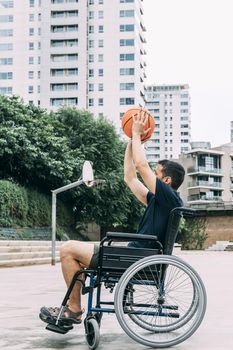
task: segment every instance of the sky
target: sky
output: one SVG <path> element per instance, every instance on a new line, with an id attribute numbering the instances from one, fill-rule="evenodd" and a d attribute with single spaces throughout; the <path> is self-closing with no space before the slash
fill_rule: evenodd
<path id="1" fill-rule="evenodd" d="M 233 22 L 232 18 L 233 10 L 233 0 L 143 0 L 144 22 L 147 30 L 145 34 L 147 43 L 145 48 L 147 52 L 146 61 L 147 65 L 146 70 L 147 77 L 146 84 L 172 84 L 186 83 L 190 85 L 191 107 L 191 129 L 192 141 L 210 141 L 212 147 L 230 142 L 230 122 L 233 118 Z"/>

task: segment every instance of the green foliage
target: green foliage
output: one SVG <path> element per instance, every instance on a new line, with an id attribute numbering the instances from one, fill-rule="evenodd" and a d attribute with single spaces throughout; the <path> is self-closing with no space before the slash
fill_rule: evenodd
<path id="1" fill-rule="evenodd" d="M 0 226 L 5 227 L 46 227 L 51 225 L 51 201 L 49 197 L 34 190 L 28 189 L 6 180 L 0 180 Z M 60 202 L 58 202 L 58 225 L 65 227 L 69 227 L 74 226 L 74 219 L 70 211 Z"/>
<path id="2" fill-rule="evenodd" d="M 106 184 L 101 188 L 81 186 L 60 196 L 68 208 L 73 208 L 75 216 L 77 228 L 84 228 L 88 222 L 95 222 L 105 228 L 120 226 L 128 230 L 135 230 L 141 216 L 142 206 L 130 193 L 123 180 L 123 164 L 125 145 L 119 138 L 113 125 L 104 118 L 94 118 L 92 114 L 84 110 L 77 110 L 73 108 L 62 108 L 58 112 L 49 114 L 44 110 L 31 105 L 23 104 L 19 98 L 0 96 L 0 178 L 17 182 L 26 188 L 33 188 L 36 192 L 31 191 L 26 202 L 29 207 L 30 216 L 27 220 L 32 225 L 46 223 L 50 220 L 50 210 L 47 199 L 41 197 L 38 193 L 48 194 L 50 197 L 51 190 L 78 180 L 81 174 L 83 161 L 87 159 L 93 162 L 95 178 L 106 179 Z M 64 223 L 63 212 L 59 209 L 61 217 Z"/>
<path id="3" fill-rule="evenodd" d="M 206 230 L 206 219 L 201 217 L 196 217 L 194 218 L 185 219 L 183 218 L 181 219 L 179 231 L 177 239 L 177 242 L 181 244 L 182 245 L 182 249 L 187 250 L 202 250 L 203 248 L 204 243 L 208 236 L 205 232 Z"/>

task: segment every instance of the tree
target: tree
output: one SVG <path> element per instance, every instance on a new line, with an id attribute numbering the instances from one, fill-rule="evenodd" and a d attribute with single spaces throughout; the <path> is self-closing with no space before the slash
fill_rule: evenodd
<path id="1" fill-rule="evenodd" d="M 102 190 L 81 186 L 60 196 L 61 198 L 74 208 L 78 228 L 85 226 L 88 222 L 93 221 L 102 226 L 104 231 L 113 226 L 120 226 L 134 231 L 141 215 L 142 206 L 134 198 L 126 187 L 123 180 L 123 162 L 125 145 L 119 138 L 113 125 L 104 118 L 95 118 L 88 111 L 71 108 L 63 108 L 55 113 L 49 113 L 42 109 L 31 105 L 26 105 L 17 97 L 8 97 L 0 96 L 0 178 L 7 179 L 12 179 L 20 184 L 36 189 L 44 193 L 50 193 L 51 190 L 75 181 L 80 177 L 83 163 L 85 159 L 92 161 L 94 167 L 95 177 L 105 179 L 106 183 Z"/>

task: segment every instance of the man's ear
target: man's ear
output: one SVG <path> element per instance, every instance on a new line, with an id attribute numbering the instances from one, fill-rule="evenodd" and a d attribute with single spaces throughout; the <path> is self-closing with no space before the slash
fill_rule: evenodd
<path id="1" fill-rule="evenodd" d="M 166 176 L 165 178 L 164 176 L 164 182 L 169 185 L 171 185 L 172 181 L 171 177 L 170 176 Z"/>

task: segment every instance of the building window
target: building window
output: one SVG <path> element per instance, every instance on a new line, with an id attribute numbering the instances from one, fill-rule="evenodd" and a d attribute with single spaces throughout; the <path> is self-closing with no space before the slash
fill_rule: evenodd
<path id="1" fill-rule="evenodd" d="M 29 28 L 29 36 L 34 36 L 34 28 Z"/>
<path id="2" fill-rule="evenodd" d="M 51 69 L 51 76 L 73 76 L 78 75 L 78 68 L 71 68 L 67 69 Z"/>
<path id="3" fill-rule="evenodd" d="M 1 29 L 0 32 L 0 37 L 9 37 L 13 36 L 13 29 Z"/>
<path id="4" fill-rule="evenodd" d="M 133 61 L 134 59 L 134 54 L 130 53 L 126 53 L 128 54 L 120 54 L 120 61 Z"/>
<path id="5" fill-rule="evenodd" d="M 134 3 L 134 0 L 120 0 L 120 3 Z"/>
<path id="6" fill-rule="evenodd" d="M 13 65 L 13 58 L 0 58 L 0 65 Z"/>
<path id="7" fill-rule="evenodd" d="M 34 57 L 29 57 L 29 64 L 34 64 Z"/>
<path id="8" fill-rule="evenodd" d="M 28 89 L 28 93 L 31 94 L 34 92 L 34 87 L 33 86 L 29 86 Z"/>
<path id="9" fill-rule="evenodd" d="M 28 73 L 28 77 L 29 79 L 33 79 L 34 77 L 34 71 L 29 71 Z"/>
<path id="10" fill-rule="evenodd" d="M 103 98 L 99 98 L 98 101 L 98 106 L 103 106 L 104 104 Z"/>
<path id="11" fill-rule="evenodd" d="M 127 32 L 134 31 L 134 25 L 132 24 L 128 25 L 120 25 L 120 32 Z"/>
<path id="12" fill-rule="evenodd" d="M 14 7 L 14 3 L 13 0 L 2 0 L 1 2 L 0 0 L 0 4 L 2 8 L 13 8 Z"/>
<path id="13" fill-rule="evenodd" d="M 35 0 L 29 0 L 29 7 L 34 7 L 35 5 Z"/>
<path id="14" fill-rule="evenodd" d="M 94 11 L 89 11 L 89 19 L 94 19 Z"/>
<path id="15" fill-rule="evenodd" d="M 78 46 L 78 39 L 69 39 L 65 40 L 51 40 L 51 47 L 71 47 Z"/>
<path id="16" fill-rule="evenodd" d="M 51 84 L 50 88 L 52 92 L 53 91 L 71 91 L 78 90 L 78 83 L 69 83 L 65 84 Z"/>
<path id="17" fill-rule="evenodd" d="M 90 77 L 94 77 L 94 69 L 89 69 L 88 77 L 89 76 Z"/>
<path id="18" fill-rule="evenodd" d="M 135 86 L 135 84 L 133 83 L 120 83 L 120 90 L 134 90 Z"/>
<path id="19" fill-rule="evenodd" d="M 78 59 L 78 54 L 64 54 L 66 55 L 62 54 L 53 54 L 55 55 L 51 55 L 51 61 L 54 62 L 62 62 L 73 61 L 77 61 Z"/>
<path id="20" fill-rule="evenodd" d="M 135 72 L 134 68 L 120 68 L 120 75 L 134 75 L 134 70 Z"/>
<path id="21" fill-rule="evenodd" d="M 99 2 L 99 5 L 103 5 L 104 4 L 104 0 L 99 0 L 98 4 Z"/>
<path id="22" fill-rule="evenodd" d="M 98 30 L 99 33 L 104 33 L 104 26 L 103 25 L 99 25 Z"/>
<path id="23" fill-rule="evenodd" d="M 98 42 L 98 46 L 99 48 L 103 48 L 104 46 L 104 40 L 103 39 L 99 39 Z"/>
<path id="24" fill-rule="evenodd" d="M 50 104 L 53 106 L 63 106 L 61 105 L 70 106 L 74 106 L 78 104 L 78 98 L 55 98 L 50 100 Z"/>
<path id="25" fill-rule="evenodd" d="M 94 5 L 94 0 L 89 0 L 89 5 Z"/>
<path id="26" fill-rule="evenodd" d="M 104 70 L 103 69 L 99 69 L 98 71 L 98 75 L 99 77 L 103 77 L 104 75 Z"/>
<path id="27" fill-rule="evenodd" d="M 13 73 L 11 72 L 0 72 L 0 79 L 3 80 L 9 80 L 13 79 Z"/>
<path id="28" fill-rule="evenodd" d="M 88 88 L 89 92 L 93 92 L 94 90 L 94 84 L 93 83 L 89 83 Z"/>
<path id="29" fill-rule="evenodd" d="M 120 105 L 134 105 L 135 103 L 135 99 L 130 97 L 126 98 L 120 98 Z"/>
<path id="30" fill-rule="evenodd" d="M 134 17 L 134 10 L 120 10 L 120 17 Z"/>
<path id="31" fill-rule="evenodd" d="M 95 26 L 91 25 L 89 27 L 89 34 L 93 34 L 94 32 L 94 27 Z"/>
<path id="32" fill-rule="evenodd" d="M 120 39 L 120 46 L 134 46 L 134 39 Z"/>
<path id="33" fill-rule="evenodd" d="M 104 60 L 104 55 L 103 54 L 99 54 L 98 57 L 98 62 L 103 62 Z"/>
<path id="34" fill-rule="evenodd" d="M 103 92 L 104 91 L 104 87 L 103 83 L 99 83 L 98 87 L 98 91 Z"/>
<path id="35" fill-rule="evenodd" d="M 12 90 L 13 92 L 12 88 L 13 87 L 0 87 L 0 94 L 12 94 Z"/>
<path id="36" fill-rule="evenodd" d="M 89 54 L 89 63 L 93 63 L 94 61 L 94 54 Z"/>
<path id="37" fill-rule="evenodd" d="M 98 11 L 98 17 L 99 19 L 103 19 L 104 17 L 104 11 L 100 10 L 102 11 Z"/>
<path id="38" fill-rule="evenodd" d="M 94 105 L 94 99 L 93 98 L 89 98 L 88 102 L 88 106 L 91 107 L 95 106 Z"/>
<path id="39" fill-rule="evenodd" d="M 89 40 L 89 48 L 94 48 L 94 40 Z"/>
<path id="40" fill-rule="evenodd" d="M 29 21 L 32 22 L 34 21 L 34 14 L 29 14 Z"/>
<path id="41" fill-rule="evenodd" d="M 13 15 L 0 15 L 0 23 L 13 22 Z"/>
<path id="42" fill-rule="evenodd" d="M 33 42 L 29 42 L 29 50 L 34 50 L 34 43 Z"/>

